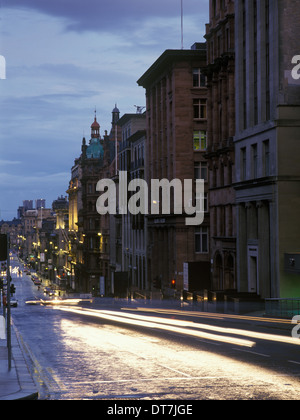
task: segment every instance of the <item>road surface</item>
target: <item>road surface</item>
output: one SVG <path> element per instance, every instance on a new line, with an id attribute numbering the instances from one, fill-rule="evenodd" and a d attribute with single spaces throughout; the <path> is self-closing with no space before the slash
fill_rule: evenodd
<path id="1" fill-rule="evenodd" d="M 55 400 L 95 399 L 102 400 L 210 400 L 248 400 L 255 399 L 298 400 L 300 393 L 300 339 L 291 338 L 292 325 L 290 320 L 269 320 L 257 317 L 202 313 L 187 308 L 154 306 L 135 302 L 129 304 L 106 299 L 96 299 L 94 303 L 51 306 L 25 304 L 29 301 L 44 299 L 43 291 L 38 289 L 27 275 L 18 276 L 15 269 L 12 281 L 16 287 L 17 308 L 12 308 L 12 318 L 19 337 L 24 346 L 26 358 L 38 387 L 40 399 Z M 12 267 L 19 267 L 18 261 L 12 260 Z"/>

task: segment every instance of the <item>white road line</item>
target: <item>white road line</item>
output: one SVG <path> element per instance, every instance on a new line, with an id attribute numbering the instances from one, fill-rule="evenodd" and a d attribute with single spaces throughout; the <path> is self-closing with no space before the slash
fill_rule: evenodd
<path id="1" fill-rule="evenodd" d="M 221 346 L 221 345 L 220 343 L 216 343 L 212 341 L 209 341 L 197 338 L 196 341 L 203 342 L 201 343 L 209 344 L 217 346 Z"/>
<path id="2" fill-rule="evenodd" d="M 300 365 L 300 362 L 290 360 L 287 362 Z"/>
<path id="3" fill-rule="evenodd" d="M 201 381 L 205 379 L 209 379 L 210 380 L 214 379 L 227 378 L 227 376 L 204 376 L 199 377 L 189 377 L 185 378 L 179 377 L 166 377 L 144 378 L 129 379 L 109 380 L 100 380 L 92 381 L 70 382 L 66 382 L 65 385 L 67 387 L 76 387 L 84 385 L 105 384 L 131 383 L 153 382 L 160 381 L 158 382 L 164 381 L 179 381 L 177 382 L 186 381 Z"/>
<path id="4" fill-rule="evenodd" d="M 172 368 L 165 365 L 159 364 L 159 366 L 160 366 L 167 369 L 179 374 L 185 376 L 189 378 L 192 378 L 192 376 L 183 372 L 180 371 Z"/>
<path id="5" fill-rule="evenodd" d="M 253 354 L 256 355 L 257 355 L 268 358 L 272 356 L 256 352 L 245 350 L 237 348 L 233 348 L 233 350 L 240 351 Z"/>

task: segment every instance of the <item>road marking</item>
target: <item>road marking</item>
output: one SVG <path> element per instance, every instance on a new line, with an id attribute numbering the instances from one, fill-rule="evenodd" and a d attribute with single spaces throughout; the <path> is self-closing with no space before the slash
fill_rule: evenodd
<path id="1" fill-rule="evenodd" d="M 130 379 L 108 380 L 89 381 L 75 382 L 69 382 L 65 383 L 65 386 L 68 387 L 75 386 L 75 387 L 83 385 L 103 384 L 107 384 L 130 383 L 137 383 L 163 381 L 179 381 L 177 382 L 186 381 L 191 381 L 195 380 L 197 381 L 201 381 L 204 379 L 214 379 L 227 378 L 227 376 L 210 376 L 192 377 L 190 376 L 185 378 L 179 377 L 166 377 L 144 378 Z"/>
<path id="2" fill-rule="evenodd" d="M 197 338 L 196 341 L 197 341 L 207 344 L 211 344 L 217 346 L 221 346 L 221 345 L 220 343 L 216 343 L 212 341 L 209 341 Z"/>
<path id="3" fill-rule="evenodd" d="M 183 372 L 180 371 L 167 366 L 166 365 L 158 364 L 160 366 L 164 368 L 168 369 L 172 371 L 174 371 L 174 372 L 189 378 L 192 378 L 192 376 Z"/>
<path id="4" fill-rule="evenodd" d="M 49 375 L 51 375 L 54 382 L 56 382 L 56 383 L 60 389 L 60 390 L 64 391 L 68 390 L 67 389 L 64 384 L 58 377 L 54 372 L 52 368 L 48 367 L 46 369 Z"/>
<path id="5" fill-rule="evenodd" d="M 288 362 L 295 364 L 296 364 L 300 365 L 300 362 L 289 360 Z"/>
<path id="6" fill-rule="evenodd" d="M 261 357 L 266 357 L 268 358 L 272 356 L 256 352 L 245 350 L 237 348 L 233 348 L 233 350 L 240 351 L 253 354 L 256 355 L 263 356 Z"/>

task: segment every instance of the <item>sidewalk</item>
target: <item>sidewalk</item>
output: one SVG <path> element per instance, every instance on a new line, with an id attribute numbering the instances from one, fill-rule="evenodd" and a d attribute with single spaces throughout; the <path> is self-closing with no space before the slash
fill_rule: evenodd
<path id="1" fill-rule="evenodd" d="M 38 400 L 38 393 L 34 382 L 29 371 L 13 325 L 11 331 L 12 341 L 12 363 L 11 371 L 8 371 L 7 344 L 6 340 L 0 340 L 0 401 L 7 400 Z"/>

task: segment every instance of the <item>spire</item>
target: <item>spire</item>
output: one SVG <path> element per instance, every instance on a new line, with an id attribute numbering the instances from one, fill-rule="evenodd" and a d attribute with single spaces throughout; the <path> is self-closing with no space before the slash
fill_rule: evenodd
<path id="1" fill-rule="evenodd" d="M 100 138 L 100 126 L 98 122 L 97 123 L 96 109 L 95 107 L 95 114 L 94 121 L 91 126 L 91 138 Z"/>
<path id="2" fill-rule="evenodd" d="M 117 104 L 115 104 L 115 108 L 112 111 L 112 123 L 113 125 L 117 124 L 118 121 L 120 117 L 120 112 L 118 108 L 117 109 Z"/>

